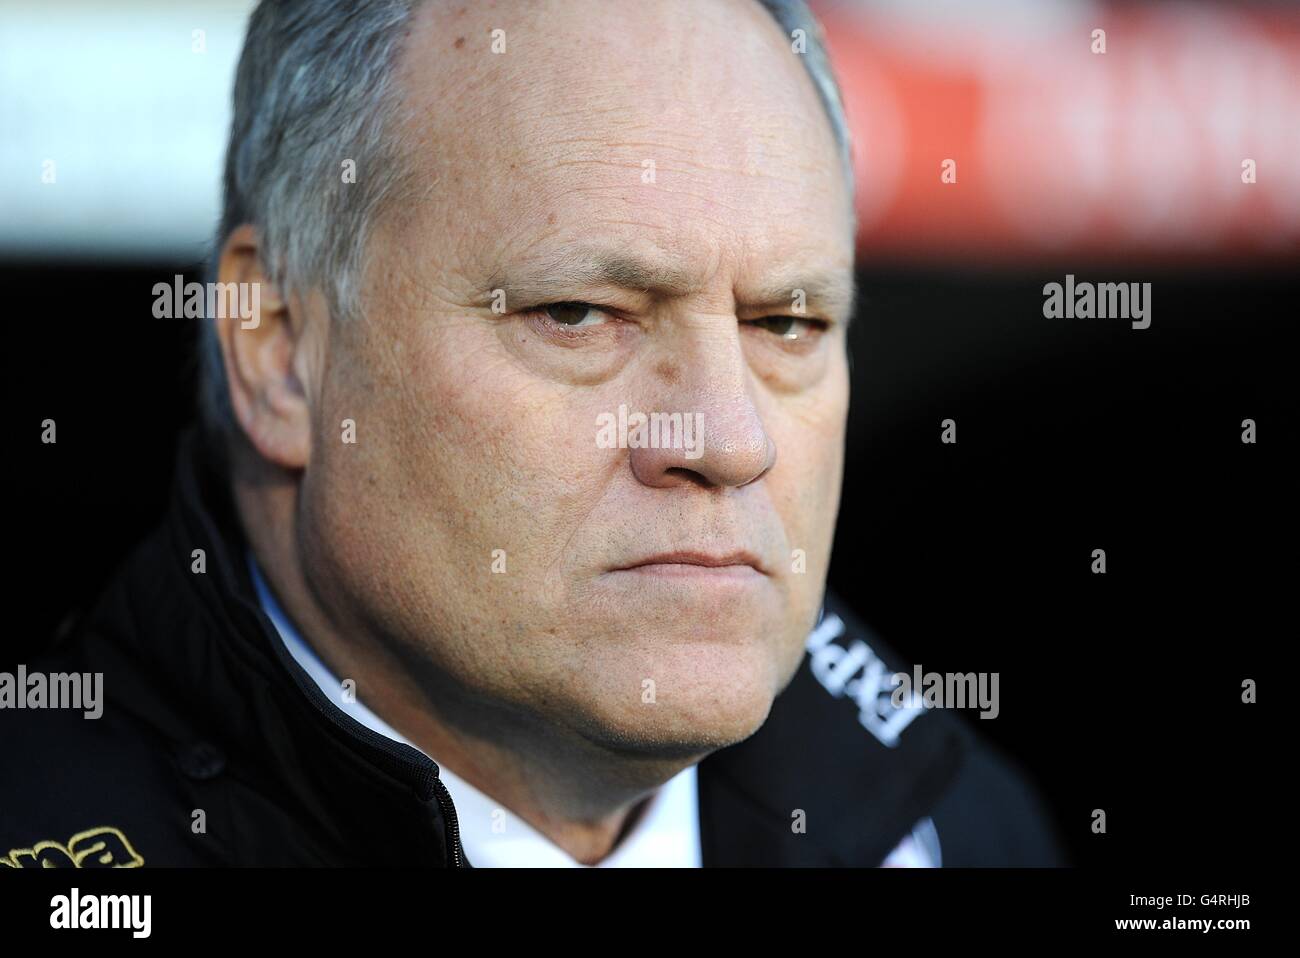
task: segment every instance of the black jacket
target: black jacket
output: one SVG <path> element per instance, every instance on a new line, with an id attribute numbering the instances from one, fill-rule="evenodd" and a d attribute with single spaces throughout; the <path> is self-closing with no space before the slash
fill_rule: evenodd
<path id="1" fill-rule="evenodd" d="M 290 655 L 258 604 L 244 560 L 245 543 L 223 484 L 193 430 L 182 439 L 172 500 L 163 523 L 140 544 L 67 638 L 27 667 L 27 672 L 103 672 L 104 709 L 98 720 L 72 709 L 0 709 L 0 863 L 20 866 L 465 865 L 455 812 L 433 762 L 416 750 L 374 733 L 334 707 Z M 927 815 L 936 826 L 944 865 L 1045 865 L 1062 863 L 1053 831 L 1026 781 L 976 737 L 969 723 L 942 709 L 923 710 L 888 747 L 858 719 L 861 709 L 888 702 L 889 688 L 819 681 L 808 655 L 756 735 L 703 759 L 698 768 L 700 825 L 705 866 L 875 866 Z M 828 595 L 825 636 L 844 649 L 861 640 L 894 671 L 905 667 Z M 206 551 L 206 573 L 191 572 L 194 549 Z M 804 810 L 805 832 L 791 827 L 796 808 Z"/>

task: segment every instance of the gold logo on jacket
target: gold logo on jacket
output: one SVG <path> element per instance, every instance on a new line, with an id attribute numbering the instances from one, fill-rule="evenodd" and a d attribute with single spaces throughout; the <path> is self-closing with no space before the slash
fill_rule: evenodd
<path id="1" fill-rule="evenodd" d="M 14 848 L 4 857 L 0 857 L 0 867 L 25 868 L 131 868 L 143 866 L 144 860 L 121 831 L 115 827 L 104 826 L 77 833 L 64 843 L 51 840 L 41 841 L 30 848 Z"/>

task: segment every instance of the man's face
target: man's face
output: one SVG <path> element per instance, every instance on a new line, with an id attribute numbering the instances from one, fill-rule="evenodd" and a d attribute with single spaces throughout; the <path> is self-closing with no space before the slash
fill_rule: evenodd
<path id="1" fill-rule="evenodd" d="M 419 196 L 382 220 L 369 247 L 360 321 L 335 324 L 317 391 L 311 461 L 304 478 L 304 562 L 317 594 L 355 614 L 477 695 L 605 744 L 655 753 L 703 752 L 743 739 L 757 729 L 796 668 L 821 599 L 840 489 L 848 384 L 844 336 L 852 271 L 850 206 L 832 134 L 801 60 L 770 16 L 752 0 L 653 3 L 565 0 L 535 3 L 427 5 L 418 14 L 398 77 L 405 95 L 403 128 Z M 676 413 L 704 430 L 697 448 L 619 448 L 619 406 L 631 413 Z M 356 421 L 356 444 L 339 441 L 344 418 Z M 495 29 L 504 30 L 504 53 L 491 49 Z"/>

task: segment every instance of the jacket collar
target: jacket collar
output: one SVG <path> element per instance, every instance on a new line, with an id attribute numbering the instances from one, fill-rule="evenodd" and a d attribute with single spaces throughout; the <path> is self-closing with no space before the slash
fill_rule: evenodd
<path id="1" fill-rule="evenodd" d="M 905 667 L 897 656 L 858 622 L 834 595 L 828 593 L 821 623 L 810 638 L 809 649 L 789 686 L 777 697 L 766 723 L 748 740 L 715 753 L 699 766 L 705 864 L 759 866 L 876 866 L 934 807 L 963 764 L 969 741 L 959 722 L 944 712 L 921 709 L 909 715 L 892 708 L 889 675 Z"/>

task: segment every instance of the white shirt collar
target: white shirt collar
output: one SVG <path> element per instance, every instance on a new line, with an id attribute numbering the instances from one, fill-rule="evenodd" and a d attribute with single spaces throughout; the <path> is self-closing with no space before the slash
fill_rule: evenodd
<path id="1" fill-rule="evenodd" d="M 468 859 L 476 867 L 585 867 L 516 815 L 430 757 L 439 765 L 439 776 L 450 794 L 457 812 L 461 841 Z M 614 851 L 594 867 L 700 867 L 702 863 L 699 823 L 696 766 L 691 765 L 659 788 Z M 291 655 L 324 692 L 327 700 L 365 726 L 389 738 L 416 747 L 355 697 L 341 695 L 342 684 L 293 626 L 265 582 L 250 551 L 248 562 L 259 600 Z"/>

